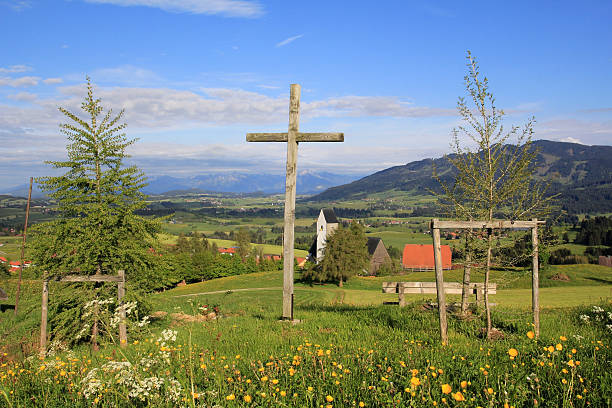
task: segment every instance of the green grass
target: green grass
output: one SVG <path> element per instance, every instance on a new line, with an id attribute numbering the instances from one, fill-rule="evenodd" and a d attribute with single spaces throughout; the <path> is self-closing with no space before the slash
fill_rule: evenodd
<path id="1" fill-rule="evenodd" d="M 523 280 L 514 280 L 490 299 L 497 304 L 492 311 L 494 325 L 502 330 L 505 338 L 489 342 L 478 337 L 483 317 L 475 314 L 475 320 L 463 320 L 449 314 L 449 346 L 440 345 L 436 310 L 422 310 L 423 299 L 434 299 L 434 295 L 410 297 L 415 302 L 404 308 L 381 303 L 397 296 L 381 293 L 381 280 L 430 280 L 433 272 L 419 272 L 401 276 L 350 279 L 342 289 L 333 284 L 313 285 L 295 283 L 295 316 L 302 321 L 297 326 L 280 322 L 282 272 L 268 272 L 224 278 L 185 286 L 149 296 L 153 311 L 166 312 L 139 336 L 129 330 L 130 345 L 124 350 L 109 342 L 98 352 L 91 352 L 87 345 L 42 360 L 20 360 L 24 352 L 35 353 L 40 297 L 40 282 L 25 282 L 22 313 L 15 319 L 10 310 L 0 314 L 0 401 L 17 406 L 81 407 L 88 406 L 237 406 L 354 407 L 361 401 L 368 407 L 447 406 L 532 406 L 536 399 L 540 407 L 605 407 L 611 404 L 612 383 L 607 362 L 611 360 L 610 335 L 602 324 L 581 322 L 578 316 L 588 312 L 594 303 L 612 311 L 610 270 L 586 265 L 560 269 L 574 278 L 560 286 L 541 288 L 541 339 L 529 340 L 525 334 L 531 329 L 531 290 L 521 287 Z M 198 316 L 200 304 L 219 308 L 222 318 L 209 321 L 180 322 L 187 315 Z M 165 384 L 159 389 L 151 389 L 146 396 L 132 386 L 152 376 Z M 93 377 L 104 386 L 86 398 L 84 394 Z M 109 361 L 132 361 L 132 368 L 109 368 Z M 176 331 L 176 340 L 162 340 L 164 330 Z M 170 380 L 181 386 L 174 402 Z M 0 285 L 13 293 L 14 281 L 4 281 Z M 461 271 L 447 271 L 447 280 L 460 277 Z M 442 394 L 442 384 L 451 386 L 453 394 Z M 516 359 L 508 357 L 510 348 L 518 352 Z M 411 388 L 412 377 L 418 378 L 420 385 Z M 145 399 L 127 399 L 130 392 Z M 264 290 L 238 291 L 251 288 L 269 288 Z M 53 284 L 50 302 L 57 287 Z M 117 379 L 130 378 L 125 384 Z M 459 403 L 454 398 L 467 398 Z"/>

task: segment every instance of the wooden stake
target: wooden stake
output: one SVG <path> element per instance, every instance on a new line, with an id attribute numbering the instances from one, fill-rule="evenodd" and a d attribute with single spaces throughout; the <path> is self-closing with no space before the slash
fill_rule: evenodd
<path id="1" fill-rule="evenodd" d="M 432 219 L 431 228 L 433 240 L 433 245 L 435 265 L 436 283 L 439 317 L 441 342 L 446 343 L 448 342 L 447 329 L 446 304 L 445 298 L 444 283 L 442 264 L 441 248 L 440 229 L 438 228 L 434 228 L 437 219 Z"/>
<path id="2" fill-rule="evenodd" d="M 46 353 L 47 327 L 48 303 L 48 280 L 44 279 L 43 282 L 42 294 L 41 311 L 41 318 L 40 341 L 40 349 L 39 351 L 41 358 L 44 358 Z"/>
<path id="3" fill-rule="evenodd" d="M 119 312 L 120 318 L 119 327 L 119 331 L 120 347 L 126 347 L 127 345 L 126 314 L 123 299 L 125 295 L 125 274 L 124 270 L 119 270 L 118 274 L 123 280 L 117 283 L 118 295 L 117 297 L 118 301 Z"/>
<path id="4" fill-rule="evenodd" d="M 14 315 L 17 315 L 20 293 L 22 278 L 22 271 L 24 267 L 24 254 L 26 241 L 28 222 L 30 206 L 33 180 L 33 177 L 30 177 L 29 191 L 28 196 L 23 234 L 22 244 L 21 251 L 21 264 L 19 270 L 18 286 L 17 287 L 15 305 L 14 311 Z"/>
<path id="5" fill-rule="evenodd" d="M 532 260 L 532 303 L 534 327 L 535 336 L 538 338 L 540 333 L 539 304 L 539 265 L 538 230 L 537 225 L 532 228 L 532 245 L 533 249 Z M 537 222 L 537 218 L 532 220 Z"/>

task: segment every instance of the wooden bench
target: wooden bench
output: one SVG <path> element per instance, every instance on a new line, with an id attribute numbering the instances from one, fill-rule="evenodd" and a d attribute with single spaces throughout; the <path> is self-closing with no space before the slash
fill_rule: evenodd
<path id="1" fill-rule="evenodd" d="M 405 306 L 405 294 L 437 294 L 436 282 L 382 282 L 382 293 L 397 293 L 399 296 L 399 306 Z M 475 294 L 477 303 L 484 301 L 484 283 L 469 283 L 469 294 Z M 444 288 L 445 294 L 462 294 L 463 284 L 458 282 L 444 282 Z M 488 288 L 488 294 L 496 294 L 496 283 L 489 283 Z"/>

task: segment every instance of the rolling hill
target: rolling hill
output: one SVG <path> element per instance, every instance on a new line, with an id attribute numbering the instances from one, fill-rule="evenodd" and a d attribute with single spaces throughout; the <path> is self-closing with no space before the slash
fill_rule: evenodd
<path id="1" fill-rule="evenodd" d="M 590 146 L 572 143 L 538 140 L 533 143 L 534 148 L 539 148 L 536 166 L 536 177 L 551 181 L 551 193 L 560 193 L 560 206 L 570 214 L 612 212 L 612 146 Z M 308 201 L 334 201 L 360 199 L 375 194 L 396 191 L 412 192 L 416 195 L 428 195 L 430 190 L 439 190 L 438 182 L 432 176 L 434 165 L 444 181 L 454 177 L 453 170 L 445 157 L 433 159 L 426 159 L 388 168 L 348 184 L 330 188 L 319 194 L 312 196 Z"/>

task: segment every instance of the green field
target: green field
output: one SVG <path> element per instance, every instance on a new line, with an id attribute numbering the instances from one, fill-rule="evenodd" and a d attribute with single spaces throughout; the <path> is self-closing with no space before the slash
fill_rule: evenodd
<path id="1" fill-rule="evenodd" d="M 370 407 L 491 406 L 522 406 L 566 407 L 609 406 L 612 384 L 608 363 L 612 358 L 609 331 L 595 320 L 598 305 L 612 312 L 612 268 L 581 265 L 569 267 L 553 267 L 544 273 L 543 282 L 563 270 L 572 280 L 541 288 L 541 339 L 531 341 L 525 334 L 531 330 L 530 289 L 524 287 L 529 272 L 520 271 L 520 279 L 510 280 L 493 296 L 493 324 L 503 332 L 503 338 L 491 342 L 480 338 L 481 315 L 465 321 L 449 314 L 449 345 L 440 345 L 436 311 L 422 308 L 423 302 L 435 297 L 414 295 L 406 308 L 381 303 L 394 300 L 396 295 L 380 293 L 382 280 L 433 280 L 433 272 L 418 272 L 400 276 L 350 279 L 342 289 L 333 284 L 310 285 L 298 282 L 295 286 L 295 317 L 302 321 L 295 325 L 279 322 L 282 280 L 282 271 L 229 277 L 185 286 L 149 296 L 150 310 L 156 318 L 148 328 L 129 331 L 129 347 L 122 349 L 108 341 L 99 352 L 92 352 L 86 344 L 71 351 L 61 351 L 43 360 L 22 358 L 35 352 L 40 311 L 40 281 L 24 281 L 22 310 L 16 319 L 10 309 L 0 314 L 0 398 L 9 406 L 83 407 L 88 406 L 215 406 Z M 199 312 L 202 305 L 218 310 L 220 318 L 207 321 Z M 15 279 L 0 283 L 12 295 L 15 288 Z M 445 278 L 449 281 L 460 278 L 460 271 L 448 271 Z M 50 303 L 58 294 L 59 284 L 51 284 Z M 593 322 L 583 323 L 578 316 L 591 313 Z M 493 271 L 494 280 L 503 276 L 500 271 Z"/>

